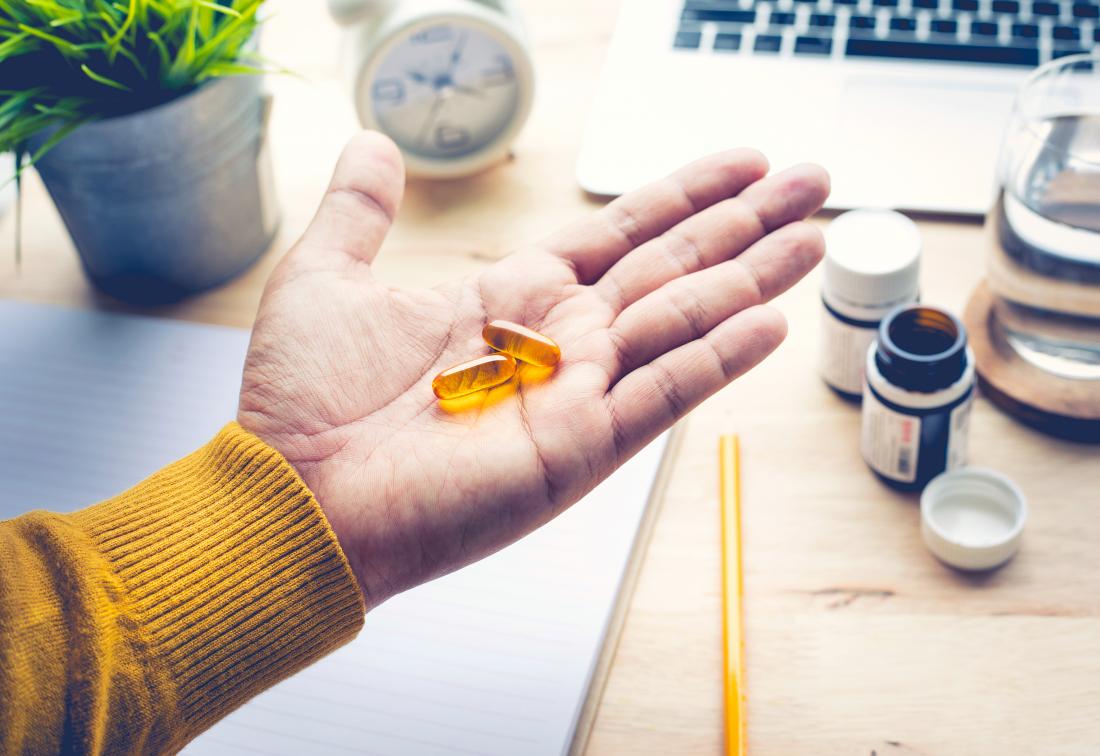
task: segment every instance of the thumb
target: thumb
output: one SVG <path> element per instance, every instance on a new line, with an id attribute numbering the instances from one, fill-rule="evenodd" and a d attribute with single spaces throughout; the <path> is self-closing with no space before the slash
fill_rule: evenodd
<path id="1" fill-rule="evenodd" d="M 327 254 L 343 255 L 369 264 L 374 258 L 396 215 L 404 189 L 404 166 L 399 150 L 391 140 L 378 132 L 362 131 L 353 137 L 345 147 L 338 161 L 331 181 L 318 210 L 297 247 L 310 255 Z"/>

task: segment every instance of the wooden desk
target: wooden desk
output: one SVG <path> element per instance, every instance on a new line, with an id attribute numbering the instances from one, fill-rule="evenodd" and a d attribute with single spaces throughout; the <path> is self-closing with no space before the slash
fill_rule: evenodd
<path id="1" fill-rule="evenodd" d="M 1032 509 L 1022 553 L 1006 567 L 986 577 L 965 577 L 938 564 L 920 543 L 916 497 L 895 494 L 870 476 L 858 455 L 858 410 L 835 398 L 815 376 L 819 281 L 815 275 L 779 301 L 791 324 L 789 339 L 766 364 L 722 393 L 691 417 L 669 492 L 641 575 L 588 750 L 590 754 L 718 754 L 721 743 L 719 545 L 716 446 L 720 432 L 738 432 L 743 441 L 749 740 L 752 754 L 810 755 L 837 754 L 1094 754 L 1100 751 L 1100 450 L 1049 440 L 1016 424 L 980 399 L 973 416 L 971 461 L 1004 471 L 1022 485 Z M 468 181 L 410 185 L 398 222 L 376 265 L 381 278 L 399 285 L 429 285 L 475 269 L 596 206 L 576 186 L 572 170 L 617 4 L 585 0 L 527 1 L 524 5 L 536 48 L 540 89 L 514 162 Z M 248 327 L 267 272 L 307 223 L 355 119 L 336 72 L 336 32 L 316 2 L 277 0 L 263 42 L 268 54 L 305 77 L 274 79 L 273 151 L 283 215 L 282 232 L 269 256 L 234 284 L 158 314 Z M 26 186 L 25 261 L 21 275 L 13 272 L 11 216 L 0 224 L 0 296 L 81 306 L 112 307 L 88 289 L 59 218 L 35 177 Z M 926 248 L 922 287 L 928 301 L 960 310 L 982 270 L 978 225 L 923 221 Z"/>

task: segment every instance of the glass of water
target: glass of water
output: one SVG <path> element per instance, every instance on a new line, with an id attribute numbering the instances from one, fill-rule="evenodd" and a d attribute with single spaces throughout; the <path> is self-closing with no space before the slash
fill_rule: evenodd
<path id="1" fill-rule="evenodd" d="M 994 322 L 1016 353 L 1029 364 L 1061 378 L 1100 381 L 1100 52 L 1057 59 L 1036 70 L 1021 87 L 1000 157 L 999 176 L 1001 190 L 986 223 L 994 239 L 987 277 L 994 294 Z"/>

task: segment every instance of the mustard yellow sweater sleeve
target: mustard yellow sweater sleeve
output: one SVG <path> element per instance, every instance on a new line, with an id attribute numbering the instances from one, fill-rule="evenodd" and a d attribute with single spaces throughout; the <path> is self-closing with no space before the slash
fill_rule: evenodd
<path id="1" fill-rule="evenodd" d="M 67 516 L 38 511 L 0 523 L 0 754 L 99 753 L 154 753 L 174 751 L 247 699 L 350 640 L 361 628 L 364 612 L 360 591 L 334 536 L 311 493 L 280 454 L 233 423 L 207 445 L 117 497 Z"/>

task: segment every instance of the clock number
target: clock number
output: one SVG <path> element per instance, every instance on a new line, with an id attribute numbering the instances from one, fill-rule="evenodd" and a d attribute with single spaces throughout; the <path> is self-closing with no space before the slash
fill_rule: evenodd
<path id="1" fill-rule="evenodd" d="M 378 101 L 386 101 L 394 105 L 401 104 L 405 99 L 406 94 L 404 84 L 399 79 L 393 78 L 377 79 L 373 86 L 373 98 Z"/>
<path id="2" fill-rule="evenodd" d="M 469 142 L 470 134 L 465 128 L 442 125 L 435 130 L 435 141 L 437 146 L 442 149 L 453 149 L 463 147 Z"/>
<path id="3" fill-rule="evenodd" d="M 448 26 L 441 25 L 429 27 L 415 33 L 410 37 L 410 41 L 415 44 L 429 44 L 449 40 L 452 34 L 452 29 Z"/>
<path id="4" fill-rule="evenodd" d="M 495 58 L 495 65 L 482 71 L 483 79 L 483 83 L 485 87 L 499 86 L 511 83 L 514 79 L 514 72 L 510 58 L 504 55 L 497 55 Z"/>

